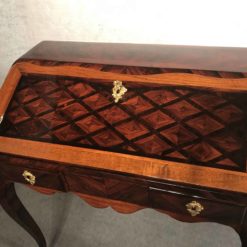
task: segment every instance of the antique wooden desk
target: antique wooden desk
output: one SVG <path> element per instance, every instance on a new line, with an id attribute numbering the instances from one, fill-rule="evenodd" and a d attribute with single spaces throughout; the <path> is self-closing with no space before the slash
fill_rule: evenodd
<path id="1" fill-rule="evenodd" d="M 246 168 L 247 62 L 247 49 L 239 48 L 219 48 L 180 46 L 113 44 L 58 42 L 42 42 L 19 59 L 13 65 L 0 92 L 0 114 L 1 118 L 0 131 L 0 203 L 9 215 L 35 238 L 40 247 L 45 247 L 46 243 L 41 231 L 17 197 L 13 182 L 23 183 L 38 191 L 49 194 L 59 191 L 65 192 L 72 191 L 94 207 L 104 208 L 110 206 L 118 212 L 130 213 L 146 207 L 153 208 L 166 213 L 179 220 L 189 222 L 213 221 L 233 227 L 240 235 L 243 245 L 247 247 L 247 177 Z"/>

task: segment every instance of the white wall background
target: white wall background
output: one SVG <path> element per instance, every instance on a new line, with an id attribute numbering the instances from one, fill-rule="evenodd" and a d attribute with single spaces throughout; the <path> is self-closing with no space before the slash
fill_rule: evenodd
<path id="1" fill-rule="evenodd" d="M 0 85 L 6 74 L 9 67 L 15 59 L 37 43 L 42 40 L 62 40 L 85 41 L 112 42 L 145 43 L 180 44 L 196 45 L 229 46 L 234 46 L 247 47 L 247 16 L 246 12 L 247 0 L 169 0 L 154 0 L 150 1 L 140 0 L 24 0 L 0 0 Z"/>

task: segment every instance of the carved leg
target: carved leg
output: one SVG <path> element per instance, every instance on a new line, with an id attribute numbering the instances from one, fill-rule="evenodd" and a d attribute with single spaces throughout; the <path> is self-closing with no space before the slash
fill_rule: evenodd
<path id="1" fill-rule="evenodd" d="M 16 193 L 15 188 L 13 183 L 8 183 L 4 181 L 1 180 L 0 191 L 0 204 L 10 217 L 11 217 L 20 225 L 35 239 L 39 246 L 40 247 L 46 247 L 46 242 L 44 237 L 40 229 L 31 216 L 25 208 L 19 199 Z"/>

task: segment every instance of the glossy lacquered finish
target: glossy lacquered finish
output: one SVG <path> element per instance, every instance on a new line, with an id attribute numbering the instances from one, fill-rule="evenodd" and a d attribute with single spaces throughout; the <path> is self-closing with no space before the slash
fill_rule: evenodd
<path id="1" fill-rule="evenodd" d="M 70 191 L 77 193 L 89 195 L 107 199 L 125 202 L 141 206 L 164 210 L 172 214 L 176 213 L 182 220 L 190 222 L 197 221 L 213 221 L 227 224 L 236 227 L 234 224 L 241 221 L 247 199 L 244 195 L 239 194 L 234 195 L 221 191 L 212 191 L 194 187 L 187 188 L 186 186 L 171 184 L 166 182 L 162 182 L 151 179 L 147 180 L 145 177 L 137 176 L 131 176 L 126 174 L 114 173 L 106 171 L 74 166 L 45 161 L 29 159 L 20 157 L 14 157 L 7 155 L 1 155 L 0 158 L 3 175 L 9 181 L 15 181 L 26 184 L 30 184 L 22 177 L 22 171 L 26 170 L 33 174 L 36 178 L 36 186 L 65 192 Z M 186 204 L 194 200 L 196 200 L 202 204 L 205 209 L 198 217 L 191 217 L 190 213 L 186 211 Z"/>
<path id="2" fill-rule="evenodd" d="M 94 207 L 103 208 L 110 206 L 118 212 L 129 213 L 148 207 L 164 212 L 181 221 L 192 222 L 213 221 L 231 226 L 239 233 L 243 242 L 243 246 L 247 246 L 246 237 L 247 176 L 246 169 L 246 125 L 247 101 L 246 49 L 141 45 L 44 42 L 16 61 L 7 77 L 0 94 L 1 99 L 0 110 L 3 120 L 0 126 L 0 147 L 1 203 L 6 211 L 32 235 L 42 247 L 46 246 L 42 233 L 20 203 L 14 191 L 13 182 L 23 183 L 40 192 L 47 194 L 72 191 Z M 213 55 L 218 54 L 218 59 L 213 59 Z M 222 61 L 221 56 L 228 58 Z M 16 213 L 19 209 L 23 213 Z"/>
<path id="3" fill-rule="evenodd" d="M 40 43 L 35 47 L 24 55 L 20 60 L 27 60 L 56 61 L 79 62 L 97 64 L 135 66 L 165 68 L 192 69 L 221 71 L 240 72 L 247 72 L 246 66 L 247 60 L 247 48 L 208 47 L 198 46 L 160 45 L 132 44 L 96 43 L 78 42 L 63 42 L 45 41 Z"/>
<path id="4" fill-rule="evenodd" d="M 128 90 L 117 104 L 112 94 L 113 83 L 111 81 L 99 80 L 94 81 L 87 78 L 77 78 L 53 76 L 29 76 L 23 76 L 16 90 L 0 127 L 0 134 L 4 136 L 76 146 L 86 147 L 122 153 L 126 153 L 204 166 L 210 166 L 233 170 L 246 171 L 245 139 L 246 135 L 245 121 L 247 100 L 246 93 L 227 93 L 177 87 L 170 87 L 158 85 L 136 84 L 125 82 L 124 85 Z"/>

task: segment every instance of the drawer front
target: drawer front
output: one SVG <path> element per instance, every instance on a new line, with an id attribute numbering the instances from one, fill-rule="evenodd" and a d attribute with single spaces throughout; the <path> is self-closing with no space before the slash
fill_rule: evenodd
<path id="1" fill-rule="evenodd" d="M 110 199 L 116 200 L 123 201 L 140 205 L 147 206 L 148 206 L 148 187 L 144 181 L 139 180 L 131 178 L 124 176 L 116 175 L 110 174 L 112 175 L 106 175 L 105 178 L 107 197 Z"/>
<path id="2" fill-rule="evenodd" d="M 42 187 L 50 188 L 62 191 L 64 190 L 64 185 L 60 176 L 58 172 L 53 168 L 52 164 L 47 163 L 29 159 L 19 158 L 2 155 L 0 157 L 0 172 L 2 176 L 8 180 L 21 183 L 34 185 Z"/>
<path id="3" fill-rule="evenodd" d="M 92 195 L 107 198 L 113 200 L 123 201 L 140 205 L 148 206 L 148 187 L 145 182 L 137 179 L 126 176 L 93 170 L 86 169 L 82 168 L 70 167 L 66 170 L 66 180 L 70 191 L 79 192 L 79 193 Z"/>
<path id="4" fill-rule="evenodd" d="M 106 197 L 106 193 L 104 180 L 102 175 L 100 172 L 88 170 L 81 168 L 80 168 L 71 167 L 66 170 L 65 175 L 66 180 L 70 191 L 97 196 L 102 197 Z"/>
<path id="5" fill-rule="evenodd" d="M 150 188 L 150 202 L 152 207 L 156 209 L 160 209 L 169 212 L 178 216 L 182 216 L 185 221 L 199 221 L 208 220 L 220 222 L 230 224 L 236 224 L 236 222 L 241 222 L 242 217 L 244 212 L 244 207 L 208 200 L 189 196 L 180 194 L 176 192 L 166 191 L 154 188 Z"/>

